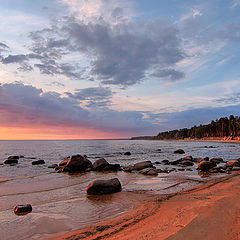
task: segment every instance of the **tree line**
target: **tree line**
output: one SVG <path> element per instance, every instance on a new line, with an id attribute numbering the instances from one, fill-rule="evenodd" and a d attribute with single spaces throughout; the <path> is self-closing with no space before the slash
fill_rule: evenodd
<path id="1" fill-rule="evenodd" d="M 224 117 L 211 122 L 210 124 L 204 125 L 195 126 L 189 129 L 187 128 L 176 130 L 161 132 L 156 136 L 152 138 L 157 140 L 160 139 L 175 139 L 194 138 L 215 137 L 239 137 L 240 135 L 240 117 L 231 115 L 229 117 Z"/>

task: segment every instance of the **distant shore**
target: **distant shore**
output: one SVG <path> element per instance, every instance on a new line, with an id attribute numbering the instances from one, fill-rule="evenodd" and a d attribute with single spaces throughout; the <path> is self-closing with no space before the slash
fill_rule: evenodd
<path id="1" fill-rule="evenodd" d="M 128 240 L 132 240 L 143 239 L 147 240 L 158 239 L 158 240 L 165 239 L 171 240 L 186 239 L 204 239 L 213 240 L 217 239 L 228 240 L 240 239 L 240 232 L 239 228 L 240 222 L 239 214 L 240 190 L 240 174 L 233 174 L 220 178 L 214 179 L 204 184 L 189 190 L 173 194 L 155 196 L 144 202 L 127 213 L 121 216 L 99 223 L 87 228 L 61 235 L 50 239 L 87 239 L 89 240 L 98 239 L 117 240 L 115 239 Z"/>
<path id="2" fill-rule="evenodd" d="M 135 137 L 130 139 L 131 140 L 144 140 L 161 141 L 181 141 L 204 142 L 215 142 L 232 143 L 240 143 L 240 137 L 235 138 L 223 137 L 211 137 L 197 138 L 193 138 L 175 139 L 156 139 L 148 137 L 148 138 Z"/>

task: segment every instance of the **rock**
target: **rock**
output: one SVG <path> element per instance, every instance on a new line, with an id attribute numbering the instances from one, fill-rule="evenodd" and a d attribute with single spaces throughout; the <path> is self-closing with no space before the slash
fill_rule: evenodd
<path id="1" fill-rule="evenodd" d="M 154 167 L 151 161 L 142 161 L 144 162 L 140 162 L 133 165 L 133 170 L 139 171 L 145 168 L 154 168 Z"/>
<path id="2" fill-rule="evenodd" d="M 34 165 L 40 165 L 45 164 L 45 161 L 43 160 L 35 160 L 37 161 L 32 161 L 31 164 Z"/>
<path id="3" fill-rule="evenodd" d="M 116 171 L 121 169 L 120 165 L 118 164 L 110 164 L 103 158 L 99 158 L 101 159 L 96 160 L 93 165 L 93 170 L 96 171 Z"/>
<path id="4" fill-rule="evenodd" d="M 182 160 L 183 159 L 180 159 L 170 162 L 170 165 L 178 165 Z"/>
<path id="5" fill-rule="evenodd" d="M 62 160 L 58 165 L 61 166 L 65 166 L 67 163 L 70 157 L 69 155 L 68 157 Z"/>
<path id="6" fill-rule="evenodd" d="M 14 213 L 17 215 L 24 215 L 31 212 L 32 210 L 32 206 L 29 204 L 25 205 L 18 205 L 14 207 Z"/>
<path id="7" fill-rule="evenodd" d="M 198 170 L 202 172 L 206 172 L 210 170 L 212 168 L 216 166 L 217 165 L 212 162 L 208 161 L 201 161 L 198 165 Z"/>
<path id="8" fill-rule="evenodd" d="M 221 158 L 213 158 L 211 159 L 210 160 L 210 161 L 215 163 L 218 164 L 221 162 L 223 162 L 223 159 Z"/>
<path id="9" fill-rule="evenodd" d="M 121 168 L 120 164 L 109 164 L 103 169 L 106 171 L 116 171 L 121 170 Z"/>
<path id="10" fill-rule="evenodd" d="M 184 154 L 186 152 L 182 149 L 178 149 L 173 152 L 176 154 Z"/>
<path id="11" fill-rule="evenodd" d="M 158 170 L 156 169 L 151 168 L 148 168 L 141 170 L 140 173 L 146 175 L 158 175 Z"/>
<path id="12" fill-rule="evenodd" d="M 155 164 L 162 164 L 158 161 L 157 161 L 155 162 L 153 163 Z"/>
<path id="13" fill-rule="evenodd" d="M 159 152 L 163 151 L 160 149 L 155 150 L 158 152 Z"/>
<path id="14" fill-rule="evenodd" d="M 187 156 L 181 159 L 184 160 L 193 161 L 193 157 L 191 156 Z"/>
<path id="15" fill-rule="evenodd" d="M 95 171 L 99 171 L 104 170 L 104 168 L 108 165 L 110 164 L 103 158 L 99 158 L 101 159 L 96 160 L 93 165 L 93 170 Z"/>
<path id="16" fill-rule="evenodd" d="M 194 164 L 192 161 L 188 160 L 183 160 L 179 162 L 179 164 L 187 166 L 193 166 Z"/>
<path id="17" fill-rule="evenodd" d="M 8 160 L 14 160 L 12 159 L 18 160 L 19 158 L 19 156 L 13 155 L 15 156 L 10 156 L 9 155 Z"/>
<path id="18" fill-rule="evenodd" d="M 163 160 L 162 163 L 166 165 L 170 164 L 169 160 Z"/>
<path id="19" fill-rule="evenodd" d="M 240 167 L 240 162 L 237 160 L 231 160 L 233 161 L 228 161 L 226 164 L 227 167 Z"/>
<path id="20" fill-rule="evenodd" d="M 205 158 L 200 158 L 199 160 L 199 164 L 201 161 L 209 161 L 209 157 L 203 157 Z"/>
<path id="21" fill-rule="evenodd" d="M 106 180 L 97 180 L 92 182 L 88 185 L 87 190 L 86 189 L 88 195 L 97 195 L 108 194 L 113 193 L 120 192 L 122 189 L 120 181 L 116 178 L 112 179 Z"/>
<path id="22" fill-rule="evenodd" d="M 133 166 L 131 165 L 128 166 L 123 168 L 124 171 L 128 172 L 132 172 L 133 170 Z"/>
<path id="23" fill-rule="evenodd" d="M 232 169 L 232 171 L 240 171 L 240 167 L 238 167 L 234 166 Z"/>
<path id="24" fill-rule="evenodd" d="M 91 162 L 86 158 L 80 155 L 74 155 L 70 157 L 67 163 L 63 168 L 62 171 L 67 172 L 82 172 L 89 168 L 92 168 L 93 167 Z"/>
<path id="25" fill-rule="evenodd" d="M 129 156 L 131 155 L 131 152 L 125 152 L 120 154 L 124 155 Z"/>
<path id="26" fill-rule="evenodd" d="M 54 169 L 54 171 L 58 171 L 62 169 L 64 167 L 58 166 L 57 165 Z"/>
<path id="27" fill-rule="evenodd" d="M 53 165 L 49 165 L 48 168 L 54 168 L 58 167 L 58 164 L 51 164 Z"/>
<path id="28" fill-rule="evenodd" d="M 18 164 L 18 159 L 8 159 L 3 162 L 5 164 Z"/>

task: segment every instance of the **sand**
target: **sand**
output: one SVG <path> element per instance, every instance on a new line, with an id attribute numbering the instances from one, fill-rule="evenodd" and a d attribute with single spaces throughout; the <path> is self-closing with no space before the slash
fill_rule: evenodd
<path id="1" fill-rule="evenodd" d="M 113 240 L 144 240 L 150 239 L 187 240 L 235 240 L 240 239 L 240 174 L 233 174 L 222 178 L 215 179 L 198 187 L 185 191 L 169 195 L 152 196 L 146 201 L 135 207 L 126 214 L 94 225 L 90 227 L 82 229 L 52 238 L 50 239 L 60 239 L 75 240 L 79 239 L 98 240 L 102 239 Z"/>

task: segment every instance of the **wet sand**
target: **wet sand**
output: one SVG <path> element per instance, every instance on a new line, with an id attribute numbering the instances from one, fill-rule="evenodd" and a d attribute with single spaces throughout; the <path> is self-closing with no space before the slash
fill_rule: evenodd
<path id="1" fill-rule="evenodd" d="M 85 239 L 93 240 L 106 239 L 111 240 L 122 239 L 120 240 L 159 239 L 178 240 L 182 239 L 186 240 L 191 239 L 198 240 L 235 240 L 240 239 L 240 174 L 233 174 L 220 178 L 214 179 L 202 185 L 189 190 L 171 194 L 152 196 L 142 202 L 140 205 L 136 206 L 126 214 L 120 216 L 94 225 L 80 230 L 57 236 L 50 239 L 66 239 L 70 240 Z"/>

